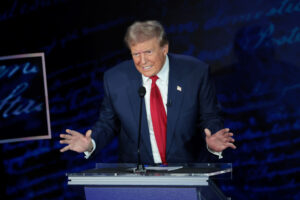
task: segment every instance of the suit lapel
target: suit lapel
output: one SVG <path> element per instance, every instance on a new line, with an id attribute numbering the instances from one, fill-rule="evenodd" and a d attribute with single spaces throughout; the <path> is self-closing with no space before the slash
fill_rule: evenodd
<path id="1" fill-rule="evenodd" d="M 128 98 L 130 102 L 132 113 L 133 111 L 134 118 L 138 125 L 139 115 L 139 110 L 140 98 L 138 94 L 138 90 L 139 88 L 142 84 L 142 82 L 140 74 L 132 72 L 131 73 L 131 69 L 129 75 L 129 82 L 130 82 L 129 86 L 127 90 Z M 133 65 L 132 67 L 134 67 Z"/>
<path id="2" fill-rule="evenodd" d="M 134 64 L 132 64 L 129 74 L 129 77 L 130 85 L 128 89 L 128 96 L 131 106 L 131 110 L 133 113 L 136 127 L 133 129 L 138 131 L 135 134 L 136 140 L 138 139 L 138 132 L 139 115 L 140 109 L 139 111 L 140 105 L 140 98 L 138 94 L 138 90 L 142 85 L 142 77 L 140 73 L 136 70 Z M 145 148 L 148 153 L 151 156 L 148 158 L 153 160 L 152 151 L 150 140 L 149 130 L 148 125 L 146 112 L 145 103 L 143 102 L 142 114 L 141 133 L 141 149 Z M 146 155 L 142 155 L 140 156 L 144 156 Z"/>
<path id="3" fill-rule="evenodd" d="M 169 72 L 168 94 L 168 101 L 170 105 L 168 106 L 167 115 L 167 137 L 166 156 L 170 150 L 172 142 L 174 138 L 174 135 L 178 117 L 180 113 L 183 97 L 183 93 L 185 88 L 183 88 L 183 83 L 180 76 L 180 67 L 174 60 L 173 56 L 169 55 L 169 67 L 170 65 Z"/>

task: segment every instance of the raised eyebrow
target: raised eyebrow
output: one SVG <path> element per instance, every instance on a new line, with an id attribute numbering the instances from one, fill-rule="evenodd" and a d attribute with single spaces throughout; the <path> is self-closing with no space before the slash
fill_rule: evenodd
<path id="1" fill-rule="evenodd" d="M 139 55 L 140 53 L 141 52 L 137 52 L 133 53 L 130 54 L 134 55 Z"/>
<path id="2" fill-rule="evenodd" d="M 150 53 L 154 50 L 146 50 L 144 51 L 132 53 L 130 54 L 134 55 L 138 55 L 142 53 Z"/>

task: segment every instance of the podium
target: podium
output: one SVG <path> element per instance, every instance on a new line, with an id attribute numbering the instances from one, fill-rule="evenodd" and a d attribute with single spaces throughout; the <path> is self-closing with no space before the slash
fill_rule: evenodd
<path id="1" fill-rule="evenodd" d="M 208 163 L 186 164 L 173 164 L 166 166 L 145 166 L 145 171 L 136 172 L 136 164 L 123 163 L 121 164 L 112 164 L 98 163 L 95 168 L 78 173 L 68 173 L 68 185 L 73 186 L 80 186 L 84 187 L 86 200 L 142 200 L 155 200 L 159 199 L 168 200 L 226 200 L 228 199 L 214 183 L 213 179 L 231 179 L 232 175 L 232 165 L 229 163 Z"/>

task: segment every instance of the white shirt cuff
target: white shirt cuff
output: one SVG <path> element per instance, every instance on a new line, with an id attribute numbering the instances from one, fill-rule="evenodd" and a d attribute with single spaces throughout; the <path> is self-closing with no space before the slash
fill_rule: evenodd
<path id="1" fill-rule="evenodd" d="M 89 151 L 85 151 L 84 154 L 85 154 L 85 158 L 88 159 L 94 151 L 96 148 L 96 144 L 94 140 L 95 139 L 91 139 L 93 148 L 92 149 L 89 153 Z"/>
<path id="2" fill-rule="evenodd" d="M 211 153 L 217 156 L 218 156 L 219 159 L 222 159 L 223 158 L 222 154 L 222 150 L 221 152 L 217 152 L 213 151 L 210 149 L 209 148 L 207 144 L 207 150 Z"/>

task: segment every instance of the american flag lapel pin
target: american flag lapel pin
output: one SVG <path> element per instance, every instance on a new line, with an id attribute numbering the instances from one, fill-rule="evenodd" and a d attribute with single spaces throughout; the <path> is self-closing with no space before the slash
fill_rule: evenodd
<path id="1" fill-rule="evenodd" d="M 177 90 L 181 92 L 182 90 L 183 89 L 179 86 L 177 86 Z"/>

